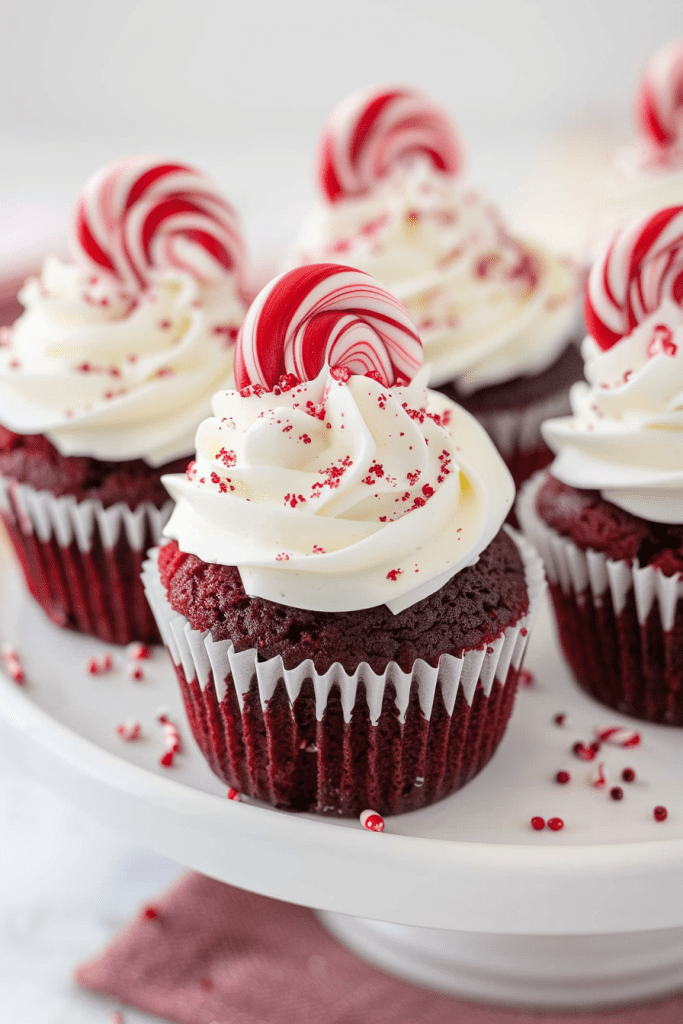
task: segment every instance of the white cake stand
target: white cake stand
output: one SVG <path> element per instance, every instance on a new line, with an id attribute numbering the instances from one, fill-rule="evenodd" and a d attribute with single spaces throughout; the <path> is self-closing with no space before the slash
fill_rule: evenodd
<path id="1" fill-rule="evenodd" d="M 209 876 L 269 896 L 316 908 L 327 928 L 363 957 L 402 977 L 452 994 L 513 1005 L 568 1008 L 643 1000 L 683 988 L 683 901 L 679 900 L 683 879 L 683 733 L 666 727 L 643 726 L 641 747 L 629 751 L 604 745 L 599 755 L 610 783 L 623 785 L 624 798 L 618 802 L 590 784 L 597 765 L 578 761 L 570 751 L 575 740 L 590 741 L 595 726 L 634 723 L 595 704 L 572 686 L 556 648 L 548 608 L 544 608 L 527 658 L 537 683 L 521 692 L 508 733 L 489 767 L 462 791 L 426 810 L 390 818 L 384 834 L 366 832 L 358 823 L 287 814 L 254 803 L 227 801 L 224 787 L 208 770 L 186 727 L 170 661 L 160 648 L 144 666 L 145 679 L 131 681 L 125 651 L 113 648 L 115 671 L 101 676 L 87 675 L 86 663 L 105 649 L 98 642 L 54 628 L 25 593 L 9 560 L 0 554 L 0 640 L 17 648 L 24 666 L 27 684 L 20 688 L 5 674 L 0 676 L 3 751 L 30 774 L 139 842 Z M 170 770 L 158 765 L 164 742 L 157 716 L 160 706 L 180 725 L 185 750 Z M 115 727 L 129 718 L 140 721 L 145 738 L 125 744 Z M 564 818 L 564 830 L 535 832 L 528 823 L 533 815 Z M 635 783 L 620 784 L 620 773 L 627 764 L 638 772 Z M 669 809 L 666 822 L 656 823 L 651 810 L 660 803 Z M 559 768 L 571 772 L 571 782 L 563 787 L 553 780 Z M 558 712 L 567 713 L 566 725 L 553 724 Z"/>

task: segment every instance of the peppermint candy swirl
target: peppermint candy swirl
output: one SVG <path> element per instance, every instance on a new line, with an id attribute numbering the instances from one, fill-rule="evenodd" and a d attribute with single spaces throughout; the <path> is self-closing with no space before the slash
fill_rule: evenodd
<path id="1" fill-rule="evenodd" d="M 657 52 L 648 64 L 638 92 L 637 103 L 637 116 L 641 130 L 650 143 L 661 149 L 674 146 L 683 139 L 683 38 L 670 43 Z"/>
<path id="2" fill-rule="evenodd" d="M 683 306 L 683 205 L 663 209 L 632 222 L 618 232 L 605 252 L 593 266 L 588 279 L 585 304 L 585 322 L 588 331 L 603 350 L 608 350 L 645 318 L 656 310 L 665 298 Z"/>
<path id="3" fill-rule="evenodd" d="M 366 273 L 336 264 L 312 264 L 283 273 L 263 289 L 251 306 L 239 332 L 235 352 L 235 379 L 238 390 L 256 384 L 270 391 L 284 375 L 292 374 L 300 381 L 315 379 L 325 364 L 349 373 L 374 376 L 384 387 L 411 381 L 422 362 L 422 345 L 415 327 L 401 303 Z"/>
<path id="4" fill-rule="evenodd" d="M 237 214 L 209 178 L 191 167 L 147 157 L 121 159 L 107 166 L 88 179 L 76 204 L 74 230 L 75 258 L 80 265 L 99 273 L 103 271 L 113 275 L 135 292 L 145 288 L 153 269 L 173 269 L 187 271 L 204 283 L 217 281 L 229 273 L 241 280 L 245 262 L 245 247 Z"/>
<path id="5" fill-rule="evenodd" d="M 414 153 L 425 153 L 438 169 L 448 174 L 457 175 L 462 165 L 460 145 L 449 117 L 425 95 L 409 89 L 370 89 L 350 96 L 335 108 L 325 124 L 318 146 L 316 158 L 318 183 L 324 196 L 331 203 L 350 196 L 359 196 L 371 191 L 375 182 L 384 177 L 401 158 Z"/>

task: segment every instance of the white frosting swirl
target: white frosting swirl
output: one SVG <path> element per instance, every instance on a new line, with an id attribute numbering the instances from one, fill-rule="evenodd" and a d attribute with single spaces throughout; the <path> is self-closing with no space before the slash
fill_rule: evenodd
<path id="1" fill-rule="evenodd" d="M 623 149 L 616 156 L 606 182 L 606 208 L 599 227 L 597 252 L 609 242 L 616 231 L 630 221 L 662 208 L 683 204 L 683 151 L 678 148 L 656 150 L 642 142 Z"/>
<path id="2" fill-rule="evenodd" d="M 89 456 L 108 461 L 143 459 L 154 467 L 191 453 L 197 423 L 210 412 L 210 399 L 217 388 L 231 386 L 234 342 L 245 308 L 232 275 L 226 275 L 221 283 L 203 284 L 187 272 L 172 270 L 153 272 L 153 286 L 134 296 L 110 275 L 98 276 L 54 259 L 47 259 L 39 279 L 30 279 L 19 296 L 27 310 L 0 340 L 0 418 L 5 426 L 17 433 L 46 435 L 63 455 Z"/>
<path id="3" fill-rule="evenodd" d="M 220 392 L 213 399 L 214 417 L 203 422 L 197 432 L 197 459 L 186 474 L 162 478 L 177 505 L 164 533 L 177 540 L 182 551 L 195 554 L 206 562 L 238 566 L 247 594 L 296 607 L 329 612 L 361 609 L 385 603 L 395 614 L 441 588 L 457 571 L 473 563 L 499 530 L 513 499 L 514 487 L 509 473 L 484 430 L 460 407 L 424 386 L 424 372 L 407 387 L 386 388 L 369 377 L 336 373 L 325 367 L 316 379 L 279 393 Z"/>
<path id="4" fill-rule="evenodd" d="M 514 240 L 506 232 L 494 207 L 456 177 L 436 171 L 427 159 L 417 158 L 400 164 L 366 197 L 342 199 L 319 207 L 305 223 L 291 265 L 323 260 L 346 263 L 370 273 L 401 300 L 416 324 L 423 342 L 425 363 L 431 364 L 431 383 L 438 386 L 458 375 L 461 388 L 469 392 L 522 375 L 535 375 L 553 363 L 578 326 L 579 271 L 571 262 L 551 256 L 544 249 Z"/>
<path id="5" fill-rule="evenodd" d="M 658 309 L 613 346 L 604 352 L 590 335 L 582 344 L 587 382 L 575 383 L 570 394 L 573 416 L 547 421 L 543 426 L 544 438 L 558 455 L 552 465 L 552 475 L 576 488 L 599 490 L 606 500 L 646 520 L 667 523 L 683 523 L 683 309 L 667 298 Z"/>

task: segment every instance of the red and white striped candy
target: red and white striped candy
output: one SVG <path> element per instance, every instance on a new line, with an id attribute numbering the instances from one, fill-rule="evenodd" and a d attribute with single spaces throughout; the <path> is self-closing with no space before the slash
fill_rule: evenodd
<path id="1" fill-rule="evenodd" d="M 641 741 L 641 736 L 639 732 L 630 728 L 621 726 L 597 727 L 595 733 L 596 737 L 599 741 L 604 742 L 624 748 L 629 748 L 638 746 Z"/>
<path id="2" fill-rule="evenodd" d="M 605 351 L 631 331 L 644 319 L 658 308 L 665 298 L 683 305 L 683 205 L 663 209 L 633 221 L 618 232 L 605 252 L 594 264 L 588 278 L 584 311 L 587 330 Z"/>
<path id="3" fill-rule="evenodd" d="M 75 257 L 77 262 L 93 272 L 113 274 L 129 288 L 136 291 L 148 284 L 151 269 L 178 269 L 188 271 L 203 281 L 217 281 L 227 273 L 234 273 L 241 280 L 245 261 L 245 249 L 237 214 L 210 179 L 191 167 L 148 157 L 121 159 L 103 168 L 88 180 L 76 203 L 74 229 Z"/>
<path id="4" fill-rule="evenodd" d="M 323 128 L 316 155 L 317 178 L 323 195 L 330 202 L 370 192 L 376 182 L 386 175 L 399 159 L 414 153 L 425 153 L 437 169 L 449 174 L 458 174 L 462 164 L 460 145 L 449 117 L 427 97 L 417 91 L 407 89 L 371 88 L 347 97 L 332 112 Z"/>
<path id="5" fill-rule="evenodd" d="M 289 271 L 276 278 L 260 292 L 248 311 L 237 339 L 235 353 L 235 377 L 238 390 L 257 384 L 271 390 L 284 374 L 293 374 L 299 380 L 314 380 L 326 362 L 331 368 L 345 367 L 353 374 L 372 375 L 385 386 L 411 380 L 422 364 L 422 345 L 415 327 L 401 303 L 365 272 L 336 264 L 312 264 Z"/>
<path id="6" fill-rule="evenodd" d="M 683 139 L 683 39 L 677 39 L 666 45 L 653 56 L 647 66 L 637 94 L 637 117 L 641 130 L 650 143 L 661 149 L 668 148 L 677 144 Z"/>
<path id="7" fill-rule="evenodd" d="M 383 832 L 385 828 L 385 822 L 382 816 L 372 809 L 367 809 L 360 813 L 359 819 L 362 826 L 367 830 L 377 832 Z"/>

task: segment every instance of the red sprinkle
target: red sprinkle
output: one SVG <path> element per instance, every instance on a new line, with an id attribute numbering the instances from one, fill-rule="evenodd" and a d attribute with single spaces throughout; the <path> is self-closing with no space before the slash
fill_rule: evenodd
<path id="1" fill-rule="evenodd" d="M 141 667 L 136 665 L 132 665 L 129 669 L 128 673 L 130 678 L 135 681 L 140 681 L 144 679 L 144 673 Z"/>
<path id="2" fill-rule="evenodd" d="M 105 674 L 113 670 L 114 666 L 113 658 L 108 652 L 98 657 L 90 658 L 86 665 L 86 671 L 92 675 L 100 675 Z"/>
<path id="3" fill-rule="evenodd" d="M 535 681 L 533 674 L 529 670 L 525 669 L 521 669 L 518 676 L 519 680 L 519 685 L 526 688 L 529 688 L 533 686 Z"/>
<path id="4" fill-rule="evenodd" d="M 631 767 L 627 767 L 622 770 L 621 777 L 624 782 L 630 783 L 634 781 L 636 777 L 635 771 Z"/>
<path id="5" fill-rule="evenodd" d="M 238 790 L 233 787 L 231 787 L 228 791 L 227 795 L 227 799 L 234 801 L 240 802 L 241 799 Z"/>
<path id="6" fill-rule="evenodd" d="M 564 724 L 566 720 L 566 713 L 560 713 L 555 715 L 553 720 L 556 725 L 560 726 Z"/>
<path id="7" fill-rule="evenodd" d="M 368 809 L 360 813 L 360 824 L 367 830 L 377 832 L 383 832 L 385 828 L 385 822 L 382 816 L 372 810 Z"/>
<path id="8" fill-rule="evenodd" d="M 2 646 L 1 655 L 2 663 L 13 682 L 20 686 L 24 685 L 25 677 L 22 663 L 18 652 L 10 645 L 6 644 Z"/>
<path id="9" fill-rule="evenodd" d="M 151 658 L 151 648 L 149 645 L 138 642 L 134 642 L 127 647 L 127 655 L 130 660 L 147 660 Z"/>
<path id="10" fill-rule="evenodd" d="M 660 822 L 665 821 L 668 815 L 668 812 L 666 807 L 662 805 L 657 805 L 653 811 L 653 815 L 656 821 Z"/>
<path id="11" fill-rule="evenodd" d="M 141 915 L 144 918 L 148 920 L 157 920 L 159 917 L 159 913 L 157 909 L 150 905 L 144 908 Z"/>
<path id="12" fill-rule="evenodd" d="M 624 794 L 622 788 L 618 786 L 615 786 L 610 789 L 610 796 L 613 800 L 618 801 L 622 799 Z"/>
<path id="13" fill-rule="evenodd" d="M 530 824 L 533 829 L 539 831 L 545 828 L 545 819 L 539 816 L 535 816 L 531 818 Z"/>
<path id="14" fill-rule="evenodd" d="M 594 759 L 600 747 L 594 744 L 586 745 L 579 741 L 572 746 L 572 751 L 575 756 L 581 760 L 590 761 Z"/>
<path id="15" fill-rule="evenodd" d="M 556 831 L 560 831 L 564 826 L 564 820 L 558 817 L 553 817 L 548 820 L 548 826 L 551 830 Z"/>
<path id="16" fill-rule="evenodd" d="M 556 779 L 557 783 L 562 784 L 567 784 L 570 780 L 570 774 L 565 770 L 559 770 L 556 775 Z"/>

